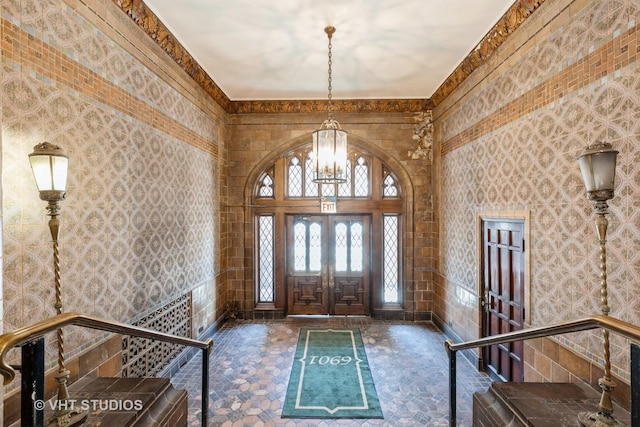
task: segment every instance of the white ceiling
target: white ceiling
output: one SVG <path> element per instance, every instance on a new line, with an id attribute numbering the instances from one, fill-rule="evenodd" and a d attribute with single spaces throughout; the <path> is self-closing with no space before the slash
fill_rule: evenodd
<path id="1" fill-rule="evenodd" d="M 337 28 L 332 41 L 332 95 L 334 99 L 368 99 L 429 98 L 514 2 L 514 0 L 144 0 L 145 4 L 151 9 L 231 100 L 298 100 L 327 98 L 328 58 L 328 38 L 324 30 L 328 24 Z"/>

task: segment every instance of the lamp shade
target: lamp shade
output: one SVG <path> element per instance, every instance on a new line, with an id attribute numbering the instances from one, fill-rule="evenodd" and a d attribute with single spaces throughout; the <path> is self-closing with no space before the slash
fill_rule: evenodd
<path id="1" fill-rule="evenodd" d="M 313 138 L 312 142 L 315 170 L 315 175 L 314 182 L 325 183 L 329 184 L 334 183 L 343 183 L 347 181 L 346 176 L 347 150 L 347 132 L 338 128 L 337 122 L 332 121 L 328 126 L 324 123 L 322 128 L 313 132 Z"/>
<path id="2" fill-rule="evenodd" d="M 598 142 L 583 149 L 578 158 L 580 167 L 587 193 L 587 199 L 595 201 L 605 201 L 611 199 L 614 194 L 614 187 L 617 151 L 612 148 L 611 144 L 602 142 Z"/>
<path id="3" fill-rule="evenodd" d="M 68 169 L 68 155 L 59 147 L 48 142 L 44 142 L 35 146 L 33 152 L 29 155 L 29 159 L 36 183 L 42 200 L 51 201 L 59 201 L 64 199 L 66 195 L 66 185 Z"/>

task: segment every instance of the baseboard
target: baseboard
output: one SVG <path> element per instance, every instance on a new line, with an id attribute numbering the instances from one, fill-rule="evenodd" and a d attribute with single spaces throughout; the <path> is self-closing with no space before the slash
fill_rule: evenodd
<path id="1" fill-rule="evenodd" d="M 440 318 L 434 313 L 432 313 L 432 321 L 444 334 L 447 338 L 451 340 L 455 343 L 459 343 L 464 341 L 456 334 L 454 330 L 450 327 Z M 468 349 L 459 351 L 476 369 L 480 371 L 484 371 L 483 361 L 473 349 Z"/>

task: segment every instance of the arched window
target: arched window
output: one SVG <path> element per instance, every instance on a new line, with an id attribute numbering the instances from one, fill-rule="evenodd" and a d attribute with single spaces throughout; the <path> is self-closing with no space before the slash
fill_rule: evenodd
<path id="1" fill-rule="evenodd" d="M 266 310 L 279 309 L 288 314 L 312 313 L 337 314 L 370 314 L 374 310 L 403 310 L 402 238 L 403 204 L 400 186 L 395 174 L 378 158 L 355 149 L 348 153 L 346 182 L 339 184 L 320 184 L 313 182 L 314 174 L 311 147 L 307 145 L 276 160 L 272 166 L 262 173 L 256 183 L 253 202 L 256 221 L 255 262 L 256 310 L 262 307 Z M 336 213 L 327 214 L 320 206 L 327 201 L 323 198 L 332 198 L 336 205 Z M 326 292 L 336 292 L 330 295 L 319 295 Z M 346 303 L 339 307 L 338 300 Z M 322 285 L 331 283 L 336 287 Z"/>
<path id="2" fill-rule="evenodd" d="M 302 150 L 289 157 L 286 170 L 287 194 L 288 198 L 316 198 L 320 196 L 336 196 L 340 198 L 360 197 L 365 198 L 371 197 L 371 179 L 369 161 L 366 156 L 353 152 L 349 154 L 346 166 L 346 182 L 338 184 L 320 184 L 313 182 L 315 173 L 311 150 Z"/>
<path id="3" fill-rule="evenodd" d="M 273 184 L 274 186 L 273 175 L 273 166 L 267 171 L 265 172 L 259 180 L 258 185 L 257 193 L 258 197 L 274 198 L 274 189 Z"/>
<path id="4" fill-rule="evenodd" d="M 396 180 L 393 175 L 389 172 L 385 170 L 384 173 L 384 177 L 382 183 L 383 188 L 382 189 L 383 198 L 392 198 L 399 197 L 399 192 L 398 187 L 396 183 Z"/>

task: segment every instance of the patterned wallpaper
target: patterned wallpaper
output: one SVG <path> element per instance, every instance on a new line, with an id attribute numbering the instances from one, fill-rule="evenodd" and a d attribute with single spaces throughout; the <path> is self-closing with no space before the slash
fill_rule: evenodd
<path id="1" fill-rule="evenodd" d="M 445 113 L 441 113 L 437 126 L 443 150 L 440 243 L 442 273 L 454 295 L 446 303 L 458 311 L 469 302 L 460 296 L 473 296 L 473 309 L 466 312 L 477 316 L 477 274 L 478 270 L 476 216 L 479 211 L 529 210 L 531 214 L 530 258 L 531 262 L 531 325 L 540 326 L 600 313 L 598 247 L 592 204 L 587 200 L 576 157 L 583 147 L 597 140 L 609 141 L 619 152 L 615 196 L 610 202 L 608 245 L 608 278 L 610 315 L 640 325 L 640 298 L 636 289 L 640 278 L 640 216 L 638 208 L 640 197 L 640 128 L 639 122 L 640 74 L 636 66 L 637 38 L 636 27 L 640 12 L 640 0 L 614 0 L 602 2 L 580 2 L 585 8 L 561 12 L 568 0 L 547 1 L 537 12 L 549 16 L 560 11 L 553 22 L 538 34 L 530 27 L 516 36 L 535 41 L 515 51 L 500 50 L 494 64 L 504 61 L 505 65 L 482 75 L 483 83 L 469 92 Z M 595 333 L 579 333 L 561 338 L 563 343 L 590 358 L 599 358 L 602 353 L 601 336 Z M 619 374 L 626 375 L 629 361 L 627 344 L 618 338 L 613 340 L 612 355 Z M 532 108 L 507 108 L 517 104 Z M 460 139 L 462 133 L 470 136 Z"/>
<path id="2" fill-rule="evenodd" d="M 196 105 L 141 62 L 107 36 L 109 28 L 98 28 L 62 2 L 52 0 L 2 1 L 3 40 L 5 44 L 0 82 L 2 93 L 2 171 L 4 279 L 4 326 L 7 331 L 53 315 L 53 269 L 45 203 L 39 200 L 27 158 L 34 145 L 45 140 L 62 146 L 71 158 L 67 197 L 61 204 L 61 271 L 65 311 L 76 311 L 127 323 L 199 286 L 214 284 L 219 249 L 214 238 L 218 227 L 219 123 L 200 105 Z M 77 328 L 66 332 L 66 350 L 75 354 L 96 339 L 97 333 Z M 111 3 L 102 5 L 121 14 Z M 48 339 L 48 350 L 55 346 L 54 340 Z"/>

